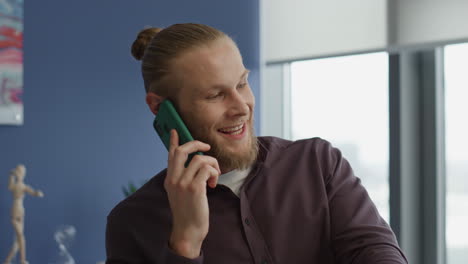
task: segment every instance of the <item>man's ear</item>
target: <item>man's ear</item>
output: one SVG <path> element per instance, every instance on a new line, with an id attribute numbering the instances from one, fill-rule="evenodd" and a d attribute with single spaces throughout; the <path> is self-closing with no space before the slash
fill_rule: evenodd
<path id="1" fill-rule="evenodd" d="M 156 94 L 153 92 L 148 92 L 146 95 L 146 102 L 152 113 L 156 115 L 158 113 L 159 107 L 161 103 L 165 98 Z"/>

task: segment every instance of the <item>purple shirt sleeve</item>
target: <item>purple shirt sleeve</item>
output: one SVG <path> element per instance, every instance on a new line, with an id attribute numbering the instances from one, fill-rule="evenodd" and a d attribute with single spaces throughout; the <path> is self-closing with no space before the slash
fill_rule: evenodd
<path id="1" fill-rule="evenodd" d="M 161 263 L 174 264 L 203 264 L 203 253 L 198 257 L 194 259 L 192 259 L 186 258 L 177 254 L 168 246 L 166 246 L 163 250 L 162 254 Z"/>
<path id="2" fill-rule="evenodd" d="M 332 148 L 329 152 L 329 164 L 334 164 L 334 168 L 330 168 L 332 172 L 326 180 L 326 185 L 330 208 L 331 230 L 333 250 L 338 263 L 357 263 L 361 264 L 374 263 L 406 263 L 408 262 L 399 248 L 394 235 L 387 223 L 381 218 L 375 206 L 371 200 L 367 192 L 361 184 L 360 179 L 355 176 L 349 164 L 337 149 Z"/>
<path id="3" fill-rule="evenodd" d="M 132 235 L 131 229 L 128 228 L 128 225 L 119 224 L 120 219 L 114 218 L 108 218 L 106 233 L 106 247 L 107 257 L 106 264 L 148 264 L 144 258 L 144 254 L 141 249 L 142 247 L 138 246 L 137 238 Z M 159 259 L 154 263 L 150 264 L 203 264 L 203 254 L 194 259 L 186 258 L 175 253 L 167 244 L 153 250 L 159 255 Z"/>

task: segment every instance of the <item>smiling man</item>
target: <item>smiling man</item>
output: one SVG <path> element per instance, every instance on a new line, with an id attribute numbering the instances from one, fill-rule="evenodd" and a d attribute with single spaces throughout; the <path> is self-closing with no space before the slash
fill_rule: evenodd
<path id="1" fill-rule="evenodd" d="M 253 127 L 254 98 L 248 82 L 248 71 L 243 64 L 241 54 L 232 39 L 222 32 L 209 26 L 197 24 L 177 24 L 164 29 L 150 28 L 140 32 L 132 47 L 133 56 L 142 61 L 142 71 L 147 94 L 146 101 L 151 111 L 157 116 L 160 103 L 166 99 L 171 99 L 195 140 L 179 146 L 178 133 L 172 130 L 167 167 L 132 195 L 117 205 L 109 215 L 106 234 L 107 264 L 136 263 L 229 263 L 407 263 L 390 228 L 380 215 L 348 163 L 338 150 L 322 139 L 316 138 L 294 142 L 272 137 L 255 137 Z M 189 155 L 198 150 L 207 155 L 195 155 L 187 167 L 183 166 Z"/>
<path id="2" fill-rule="evenodd" d="M 248 82 L 249 71 L 245 68 L 239 50 L 231 39 L 226 37 L 205 46 L 187 51 L 172 62 L 173 68 L 178 70 L 174 72 L 173 78 L 183 84 L 178 90 L 178 94 L 174 96 L 180 114 L 186 123 L 195 139 L 208 143 L 211 147 L 207 154 L 216 158 L 223 173 L 236 169 L 244 169 L 249 167 L 255 160 L 258 151 L 256 138 L 253 131 L 253 115 L 255 100 Z M 148 97 L 156 97 L 157 95 L 149 93 Z"/>

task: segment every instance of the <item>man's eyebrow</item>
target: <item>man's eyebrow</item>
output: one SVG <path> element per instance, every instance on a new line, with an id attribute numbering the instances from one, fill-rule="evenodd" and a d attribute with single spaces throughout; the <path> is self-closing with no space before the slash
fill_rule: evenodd
<path id="1" fill-rule="evenodd" d="M 222 85 L 213 85 L 213 86 L 208 89 L 211 90 L 218 90 L 224 88 L 224 86 Z M 242 81 L 250 72 L 250 70 L 246 69 L 242 74 L 239 80 Z"/>
<path id="2" fill-rule="evenodd" d="M 242 74 L 240 78 L 241 80 L 250 73 L 250 70 L 246 69 L 243 74 Z"/>

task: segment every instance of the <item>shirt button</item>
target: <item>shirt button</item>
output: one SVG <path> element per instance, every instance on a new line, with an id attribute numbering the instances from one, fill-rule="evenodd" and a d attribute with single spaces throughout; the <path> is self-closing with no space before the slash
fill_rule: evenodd
<path id="1" fill-rule="evenodd" d="M 244 220 L 245 224 L 249 226 L 250 224 L 250 222 L 248 218 L 245 218 Z"/>

